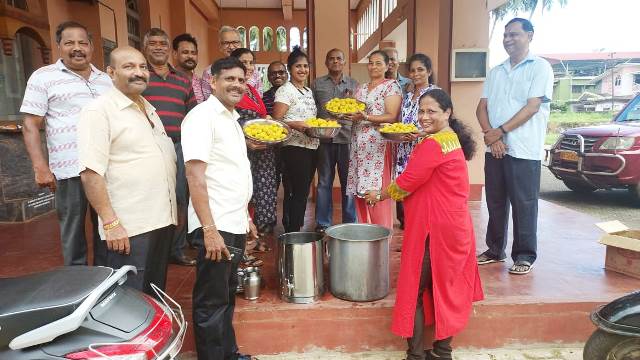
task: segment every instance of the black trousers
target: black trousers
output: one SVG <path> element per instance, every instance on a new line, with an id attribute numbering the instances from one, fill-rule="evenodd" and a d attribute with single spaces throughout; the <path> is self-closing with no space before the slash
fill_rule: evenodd
<path id="1" fill-rule="evenodd" d="M 193 241 L 198 250 L 196 269 L 196 279 L 193 291 L 193 317 L 196 347 L 198 360 L 235 360 L 238 356 L 238 348 L 232 323 L 235 304 L 235 294 L 238 283 L 237 270 L 241 257 L 236 257 L 231 261 L 222 260 L 217 262 L 205 259 L 206 252 L 204 245 L 204 237 L 201 227 L 193 232 Z M 226 245 L 236 247 L 245 250 L 246 234 L 233 234 L 220 231 Z"/>
<path id="2" fill-rule="evenodd" d="M 174 231 L 174 226 L 170 225 L 165 227 L 141 234 L 130 237 L 130 255 L 125 255 L 112 251 L 107 250 L 107 266 L 117 269 L 125 265 L 132 265 L 136 267 L 137 271 L 137 275 L 129 274 L 126 285 L 142 291 L 153 296 L 157 296 L 150 286 L 151 282 L 164 291 L 166 284 L 167 267 L 172 235 Z"/>
<path id="3" fill-rule="evenodd" d="M 177 141 L 174 145 L 177 158 L 176 167 L 177 167 L 176 176 L 176 188 L 175 186 L 177 208 L 178 224 L 175 228 L 172 241 L 172 245 L 170 255 L 176 258 L 184 256 L 183 251 L 186 244 L 187 224 L 187 217 L 189 197 L 184 160 L 181 143 Z"/>
<path id="4" fill-rule="evenodd" d="M 311 182 L 316 169 L 317 157 L 317 151 L 296 146 L 286 146 L 281 149 L 281 157 L 283 164 L 283 185 L 284 189 L 283 210 L 283 224 L 285 232 L 296 232 L 300 230 L 304 224 L 305 212 L 310 189 Z"/>
<path id="5" fill-rule="evenodd" d="M 501 159 L 494 158 L 489 152 L 485 154 L 485 183 L 486 199 L 489 215 L 489 219 L 486 237 L 486 243 L 489 249 L 486 254 L 495 259 L 502 259 L 506 257 L 505 251 L 508 239 L 508 228 L 510 207 L 512 210 L 514 240 L 511 253 L 513 261 L 527 261 L 531 263 L 535 262 L 537 255 L 537 232 L 538 202 L 540 185 L 541 167 L 540 161 L 515 158 L 508 155 Z"/>
<path id="6" fill-rule="evenodd" d="M 68 179 L 58 180 L 55 194 L 56 208 L 59 221 L 63 255 L 64 261 L 64 265 L 87 265 L 87 242 L 85 228 L 87 209 L 89 209 L 91 218 L 92 226 L 91 232 L 92 236 L 94 257 L 93 265 L 106 265 L 107 250 L 106 245 L 100 238 L 98 231 L 98 219 L 97 214 L 94 209 L 90 206 L 83 189 L 80 177 L 74 177 Z"/>
<path id="7" fill-rule="evenodd" d="M 430 256 L 429 249 L 429 237 L 426 241 L 419 286 L 414 323 L 413 336 L 407 340 L 408 345 L 407 356 L 407 360 L 425 360 L 424 337 L 424 320 L 423 293 L 426 291 L 432 292 L 432 277 Z M 437 356 L 444 359 L 452 359 L 452 351 L 451 342 L 453 337 L 434 341 L 432 352 Z"/>

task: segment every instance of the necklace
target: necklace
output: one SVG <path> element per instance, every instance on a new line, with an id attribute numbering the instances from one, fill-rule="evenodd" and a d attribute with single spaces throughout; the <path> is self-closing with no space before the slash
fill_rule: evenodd
<path id="1" fill-rule="evenodd" d="M 304 92 L 301 90 L 307 90 L 307 89 L 303 84 L 302 88 L 299 88 L 296 84 L 292 82 L 291 84 L 292 84 L 301 95 L 304 95 Z"/>

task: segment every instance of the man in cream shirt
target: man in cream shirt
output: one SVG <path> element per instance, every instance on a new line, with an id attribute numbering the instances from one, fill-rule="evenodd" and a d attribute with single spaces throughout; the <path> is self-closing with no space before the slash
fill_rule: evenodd
<path id="1" fill-rule="evenodd" d="M 115 88 L 83 108 L 78 127 L 80 171 L 81 180 L 88 199 L 98 214 L 101 238 L 107 241 L 107 265 L 116 268 L 126 265 L 134 265 L 138 270 L 137 275 L 130 276 L 127 284 L 152 295 L 151 282 L 164 291 L 168 258 L 173 228 L 177 220 L 175 190 L 176 168 L 176 156 L 174 147 L 153 107 L 141 95 L 147 86 L 149 75 L 146 58 L 136 49 L 129 47 L 121 47 L 112 51 L 107 72 L 113 81 Z"/>
<path id="2" fill-rule="evenodd" d="M 215 94 L 189 112 L 182 123 L 181 134 L 183 151 L 190 196 L 188 215 L 188 229 L 193 235 L 193 242 L 198 248 L 196 268 L 196 280 L 193 292 L 193 313 L 196 348 L 199 360 L 232 359 L 250 359 L 249 355 L 239 354 L 232 323 L 237 283 L 237 268 L 244 251 L 247 233 L 257 238 L 256 229 L 248 215 L 248 204 L 252 195 L 252 178 L 243 131 L 237 120 L 239 116 L 234 108 L 246 91 L 244 66 L 235 57 L 217 60 L 211 67 L 212 78 L 210 84 Z M 228 247 L 233 247 L 238 251 L 230 251 Z"/>

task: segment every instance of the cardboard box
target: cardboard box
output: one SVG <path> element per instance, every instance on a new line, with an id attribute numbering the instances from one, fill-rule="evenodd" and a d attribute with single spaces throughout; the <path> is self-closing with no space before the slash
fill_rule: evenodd
<path id="1" fill-rule="evenodd" d="M 596 223 L 597 226 L 606 232 L 599 241 L 599 243 L 606 245 L 606 252 L 605 269 L 621 273 L 636 278 L 640 279 L 640 230 L 634 230 L 629 228 L 619 221 L 608 221 L 610 222 Z"/>

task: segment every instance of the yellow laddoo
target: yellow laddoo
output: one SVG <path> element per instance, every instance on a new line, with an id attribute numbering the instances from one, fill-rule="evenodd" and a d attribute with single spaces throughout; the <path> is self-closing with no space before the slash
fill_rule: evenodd
<path id="1" fill-rule="evenodd" d="M 329 111 L 334 113 L 338 113 L 345 114 L 355 113 L 359 111 L 364 111 L 366 107 L 365 104 L 357 102 L 354 98 L 334 98 L 326 103 L 325 108 Z"/>
<path id="2" fill-rule="evenodd" d="M 327 120 L 319 118 L 311 118 L 306 120 L 305 119 L 305 123 L 311 127 L 322 127 L 324 128 L 329 127 L 339 127 L 341 126 L 337 121 L 333 120 Z"/>
<path id="3" fill-rule="evenodd" d="M 413 133 L 418 131 L 418 128 L 413 124 L 396 123 L 390 124 L 386 123 L 388 124 L 383 124 L 381 128 L 378 130 L 382 133 Z"/>
<path id="4" fill-rule="evenodd" d="M 251 124 L 243 128 L 246 135 L 252 138 L 263 141 L 271 142 L 275 142 L 280 141 L 286 138 L 287 134 L 287 130 L 283 127 L 275 124 Z"/>

